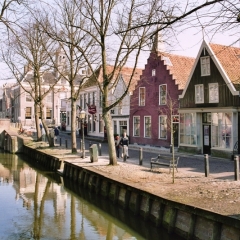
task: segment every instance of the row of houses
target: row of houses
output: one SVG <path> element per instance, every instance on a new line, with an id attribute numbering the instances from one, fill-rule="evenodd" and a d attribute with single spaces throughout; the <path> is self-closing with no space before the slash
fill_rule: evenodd
<path id="1" fill-rule="evenodd" d="M 136 69 L 133 80 L 127 94 L 118 105 L 111 109 L 111 113 L 115 134 L 122 134 L 125 130 L 130 137 L 132 144 L 160 146 L 169 147 L 171 143 L 178 147 L 180 151 L 187 151 L 200 154 L 211 154 L 215 156 L 228 157 L 232 154 L 233 147 L 238 145 L 238 139 L 240 135 L 239 102 L 240 64 L 240 49 L 235 47 L 210 44 L 203 40 L 196 59 L 167 53 L 159 48 L 158 40 L 156 40 L 144 69 Z M 84 83 L 78 99 L 78 113 L 83 109 L 87 113 L 85 121 L 85 133 L 91 137 L 104 138 L 105 134 L 101 103 L 102 96 L 95 78 L 91 77 Z M 54 91 L 47 97 L 45 106 L 46 116 L 50 123 L 61 127 L 65 124 L 67 130 L 71 130 L 71 114 L 70 93 L 68 83 L 60 81 L 55 87 Z M 8 111 L 2 109 L 2 113 L 9 114 L 13 122 L 24 121 L 25 125 L 34 124 L 33 103 L 27 94 L 23 92 L 13 97 Z M 126 89 L 132 72 L 131 68 L 124 67 L 118 78 L 118 84 L 113 88 L 108 97 L 110 103 L 118 99 Z M 102 74 L 102 67 L 95 71 L 99 84 L 103 83 Z M 171 142 L 171 133 L 168 122 L 173 122 L 174 138 L 174 143 Z M 7 106 L 6 96 L 8 91 L 4 91 L 2 102 Z M 21 91 L 21 87 L 17 85 L 12 89 Z M 78 118 L 77 128 L 81 128 L 81 122 Z M 107 71 L 111 72 L 113 67 L 109 66 Z M 46 88 L 48 84 L 47 76 L 45 80 Z M 82 72 L 79 77 L 86 74 Z"/>

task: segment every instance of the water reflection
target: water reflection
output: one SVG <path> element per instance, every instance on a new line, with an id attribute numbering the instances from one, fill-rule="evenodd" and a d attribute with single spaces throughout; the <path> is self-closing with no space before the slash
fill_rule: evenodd
<path id="1" fill-rule="evenodd" d="M 25 156 L 20 156 L 3 153 L 0 153 L 0 204 L 1 208 L 0 223 L 0 239 L 74 239 L 112 239 L 174 239 L 181 239 L 175 236 L 169 236 L 165 230 L 161 230 L 153 227 L 144 221 L 140 221 L 137 217 L 100 197 L 89 192 L 61 178 L 56 174 L 35 169 L 35 166 L 28 164 Z"/>

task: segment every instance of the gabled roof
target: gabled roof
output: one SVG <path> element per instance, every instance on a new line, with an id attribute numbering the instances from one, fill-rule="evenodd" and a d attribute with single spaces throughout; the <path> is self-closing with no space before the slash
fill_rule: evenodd
<path id="1" fill-rule="evenodd" d="M 216 44 L 209 44 L 210 47 L 213 51 L 216 57 L 219 61 L 222 67 L 230 80 L 234 86 L 236 90 L 239 90 L 240 86 L 240 48 L 227 46 Z"/>
<path id="2" fill-rule="evenodd" d="M 54 72 L 46 72 L 48 71 L 44 72 L 42 78 L 42 82 L 44 85 L 48 85 L 55 84 L 57 80 L 58 81 L 57 85 L 62 85 L 59 78 L 58 80 Z M 33 71 L 28 71 L 30 72 L 27 72 L 22 81 L 25 82 L 29 83 L 34 84 Z M 74 84 L 79 85 L 81 82 L 84 76 L 80 74 L 77 74 L 74 80 Z"/>
<path id="3" fill-rule="evenodd" d="M 92 87 L 97 85 L 97 80 L 100 84 L 103 83 L 103 79 L 102 66 L 95 71 L 96 79 L 93 74 L 86 82 L 83 87 L 84 88 Z M 130 80 L 133 69 L 134 68 L 124 67 L 123 67 L 121 71 L 119 76 L 122 76 L 122 78 L 124 81 L 126 85 L 128 85 Z M 129 92 L 132 92 L 134 89 L 136 85 L 138 80 L 140 80 L 140 76 L 142 73 L 142 69 L 140 69 L 136 68 L 134 74 L 133 79 L 132 77 L 131 83 L 129 88 Z M 114 67 L 109 65 L 107 67 L 107 73 L 109 73 L 109 74 L 113 71 Z M 114 75 L 113 80 L 116 80 L 118 73 L 118 71 L 116 71 L 115 76 Z"/>
<path id="4" fill-rule="evenodd" d="M 229 89 L 233 95 L 239 95 L 240 85 L 240 49 L 235 47 L 221 45 L 217 44 L 212 44 L 214 43 L 209 44 L 204 40 L 200 48 L 196 59 L 190 75 L 189 76 L 186 86 L 180 98 L 183 98 L 185 94 L 200 57 L 203 50 L 204 48 L 208 52 L 211 58 L 221 74 Z"/>
<path id="5" fill-rule="evenodd" d="M 176 55 L 164 52 L 158 52 L 158 56 L 160 56 L 169 71 L 173 78 L 176 82 L 176 84 L 178 84 L 179 89 L 184 89 L 190 73 L 192 69 L 195 59 L 191 57 Z"/>

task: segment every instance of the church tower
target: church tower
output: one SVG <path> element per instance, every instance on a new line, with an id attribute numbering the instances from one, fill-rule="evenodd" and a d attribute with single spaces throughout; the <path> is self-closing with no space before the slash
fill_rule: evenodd
<path id="1" fill-rule="evenodd" d="M 63 72 L 66 68 L 66 55 L 63 48 L 61 44 L 59 44 L 59 46 L 56 52 L 55 57 L 55 74 L 57 78 L 60 74 L 59 73 Z"/>

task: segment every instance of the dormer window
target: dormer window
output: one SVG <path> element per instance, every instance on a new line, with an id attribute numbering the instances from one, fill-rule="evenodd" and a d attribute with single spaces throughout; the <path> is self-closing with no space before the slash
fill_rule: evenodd
<path id="1" fill-rule="evenodd" d="M 209 76 L 210 74 L 210 57 L 208 56 L 206 57 L 202 57 L 200 58 L 201 64 L 201 76 Z"/>
<path id="2" fill-rule="evenodd" d="M 152 69 L 152 76 L 156 76 L 156 69 Z"/>

